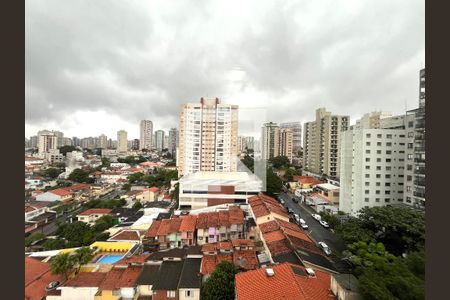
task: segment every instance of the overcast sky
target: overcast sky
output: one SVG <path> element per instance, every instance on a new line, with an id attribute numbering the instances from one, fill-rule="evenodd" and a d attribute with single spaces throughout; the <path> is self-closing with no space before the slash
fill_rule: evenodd
<path id="1" fill-rule="evenodd" d="M 418 106 L 419 70 L 425 66 L 425 30 L 424 1 L 411 0 L 395 1 L 388 0 L 242 1 L 182 1 L 84 1 L 35 0 L 26 2 L 26 136 L 35 135 L 39 129 L 60 130 L 70 137 L 98 136 L 103 133 L 115 140 L 119 129 L 127 129 L 129 139 L 139 138 L 139 120 L 145 119 L 153 120 L 154 128 L 167 130 L 178 125 L 179 103 L 198 102 L 200 97 L 220 97 L 225 102 L 242 106 L 242 119 L 254 118 L 257 126 L 267 120 L 276 122 L 295 121 L 305 122 L 313 120 L 315 109 L 322 106 L 334 113 L 351 115 L 352 123 L 366 112 L 381 110 L 399 114 Z M 239 134 L 254 133 L 250 125 Z"/>

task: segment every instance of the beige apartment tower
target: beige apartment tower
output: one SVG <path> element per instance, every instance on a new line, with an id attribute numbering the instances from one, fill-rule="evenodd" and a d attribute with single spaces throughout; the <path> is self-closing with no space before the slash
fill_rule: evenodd
<path id="1" fill-rule="evenodd" d="M 152 149 L 153 124 L 152 121 L 148 120 L 142 120 L 140 123 L 140 132 L 139 149 L 141 150 L 145 149 L 149 150 Z"/>
<path id="2" fill-rule="evenodd" d="M 279 156 L 286 156 L 292 164 L 293 155 L 294 141 L 294 133 L 292 129 L 288 128 L 281 128 L 279 132 Z"/>
<path id="3" fill-rule="evenodd" d="M 125 130 L 121 130 L 117 132 L 117 151 L 120 152 L 127 152 L 128 148 L 127 132 Z"/>
<path id="4" fill-rule="evenodd" d="M 340 167 L 340 155 L 339 153 L 341 136 L 342 132 L 347 130 L 349 126 L 350 116 L 343 116 L 333 115 L 324 108 L 320 108 L 316 110 L 316 120 L 314 121 L 305 123 L 304 128 L 304 141 L 303 145 L 304 149 L 304 166 L 305 170 L 318 174 L 325 174 L 331 177 L 339 177 Z"/>
<path id="5" fill-rule="evenodd" d="M 177 162 L 179 175 L 192 174 L 199 171 L 233 172 L 237 171 L 237 151 L 238 129 L 238 105 L 222 104 L 218 98 L 207 99 L 202 97 L 199 103 L 190 103 L 181 105 L 179 135 L 179 150 Z"/>
<path id="6" fill-rule="evenodd" d="M 262 159 L 268 160 L 279 155 L 280 137 L 280 129 L 278 124 L 273 122 L 269 122 L 262 125 L 261 145 L 261 149 Z"/>

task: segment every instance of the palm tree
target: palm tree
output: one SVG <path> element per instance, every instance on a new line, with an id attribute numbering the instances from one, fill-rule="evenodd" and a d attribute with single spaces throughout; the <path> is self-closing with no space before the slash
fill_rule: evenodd
<path id="1" fill-rule="evenodd" d="M 70 255 L 69 253 L 64 253 L 56 256 L 52 259 L 51 264 L 51 270 L 53 274 L 65 275 L 64 276 L 65 280 L 69 279 L 68 278 L 68 275 L 70 271 L 74 266 L 74 261 Z"/>
<path id="2" fill-rule="evenodd" d="M 78 273 L 81 268 L 81 266 L 89 263 L 94 257 L 94 252 L 95 250 L 89 247 L 81 247 L 74 251 L 75 252 L 71 255 L 75 266 L 77 266 L 76 273 Z"/>

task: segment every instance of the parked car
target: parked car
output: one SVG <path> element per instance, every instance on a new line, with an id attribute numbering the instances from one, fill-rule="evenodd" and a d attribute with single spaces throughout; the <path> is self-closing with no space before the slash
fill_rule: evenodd
<path id="1" fill-rule="evenodd" d="M 300 217 L 299 222 L 302 224 L 306 224 L 306 222 L 301 218 Z"/>
<path id="2" fill-rule="evenodd" d="M 303 229 L 305 229 L 305 230 L 309 228 L 307 224 L 305 223 L 300 223 L 300 227 Z"/>
<path id="3" fill-rule="evenodd" d="M 294 217 L 297 223 L 300 223 L 300 216 L 298 214 L 294 214 Z"/>
<path id="4" fill-rule="evenodd" d="M 292 200 L 294 203 L 298 203 L 298 199 L 296 198 L 292 198 Z"/>
<path id="5" fill-rule="evenodd" d="M 325 221 L 321 220 L 319 222 L 323 227 L 328 228 L 329 228 L 329 224 Z"/>
<path id="6" fill-rule="evenodd" d="M 321 216 L 317 214 L 313 214 L 311 215 L 315 220 L 320 221 L 321 220 Z"/>
<path id="7" fill-rule="evenodd" d="M 294 212 L 291 208 L 287 208 L 287 211 L 291 214 Z"/>
<path id="8" fill-rule="evenodd" d="M 280 203 L 283 204 L 286 202 L 282 199 L 280 199 Z"/>
<path id="9" fill-rule="evenodd" d="M 331 250 L 329 248 L 326 243 L 322 242 L 320 242 L 318 243 L 321 248 L 325 253 L 326 255 L 330 255 L 331 254 Z"/>

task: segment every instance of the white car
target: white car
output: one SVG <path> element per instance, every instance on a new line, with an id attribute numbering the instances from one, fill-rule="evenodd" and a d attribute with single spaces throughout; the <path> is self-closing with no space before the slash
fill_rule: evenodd
<path id="1" fill-rule="evenodd" d="M 307 224 L 305 223 L 300 223 L 300 227 L 303 229 L 305 229 L 305 230 L 309 228 Z"/>
<path id="2" fill-rule="evenodd" d="M 319 222 L 323 227 L 328 228 L 329 228 L 329 224 L 325 221 L 321 220 Z"/>
<path id="3" fill-rule="evenodd" d="M 306 223 L 301 217 L 299 220 L 300 224 L 306 224 Z"/>
<path id="4" fill-rule="evenodd" d="M 322 242 L 320 242 L 318 243 L 321 248 L 325 253 L 326 255 L 330 255 L 331 254 L 331 250 L 329 248 L 326 243 Z"/>
<path id="5" fill-rule="evenodd" d="M 315 220 L 320 221 L 321 220 L 321 216 L 317 214 L 313 214 L 311 215 Z"/>

